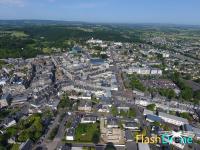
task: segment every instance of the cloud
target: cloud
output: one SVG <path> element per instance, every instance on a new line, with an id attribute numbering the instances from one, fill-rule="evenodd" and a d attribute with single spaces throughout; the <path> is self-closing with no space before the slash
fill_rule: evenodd
<path id="1" fill-rule="evenodd" d="M 0 4 L 4 5 L 8 5 L 21 6 L 21 7 L 24 6 L 24 0 L 0 0 Z"/>

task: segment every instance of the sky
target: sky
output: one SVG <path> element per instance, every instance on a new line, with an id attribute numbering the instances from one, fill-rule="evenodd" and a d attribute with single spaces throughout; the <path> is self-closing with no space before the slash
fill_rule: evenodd
<path id="1" fill-rule="evenodd" d="M 0 19 L 28 19 L 51 20 L 78 21 L 90 22 L 115 23 L 164 23 L 183 24 L 200 25 L 200 0 L 0 0 Z"/>

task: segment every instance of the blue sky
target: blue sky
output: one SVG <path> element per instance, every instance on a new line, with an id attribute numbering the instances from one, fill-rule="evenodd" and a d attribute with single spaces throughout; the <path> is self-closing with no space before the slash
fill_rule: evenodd
<path id="1" fill-rule="evenodd" d="M 96 22 L 102 22 L 125 23 L 164 23 L 187 24 L 200 24 L 200 0 L 0 0 L 0 19 L 34 19 L 57 20 L 75 21 Z"/>

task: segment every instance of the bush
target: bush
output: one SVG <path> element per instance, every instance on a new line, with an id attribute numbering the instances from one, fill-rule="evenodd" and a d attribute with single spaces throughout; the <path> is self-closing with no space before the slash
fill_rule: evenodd
<path id="1" fill-rule="evenodd" d="M 53 128 L 51 132 L 49 137 L 48 138 L 49 140 L 53 140 L 55 137 L 58 131 L 59 127 L 59 125 L 57 125 L 57 126 Z"/>
<path id="2" fill-rule="evenodd" d="M 146 107 L 148 110 L 155 111 L 156 107 L 156 105 L 155 104 L 151 104 Z"/>

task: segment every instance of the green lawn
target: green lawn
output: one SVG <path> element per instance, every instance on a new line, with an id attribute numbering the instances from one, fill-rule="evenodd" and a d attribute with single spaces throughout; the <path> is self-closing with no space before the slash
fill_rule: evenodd
<path id="1" fill-rule="evenodd" d="M 19 31 L 13 31 L 11 35 L 17 37 L 27 37 L 28 35 L 23 32 Z"/>
<path id="2" fill-rule="evenodd" d="M 100 134 L 99 123 L 91 124 L 91 123 L 89 124 L 79 124 L 77 128 L 76 127 L 75 136 L 75 140 L 81 142 L 93 142 L 98 143 L 99 138 Z"/>

